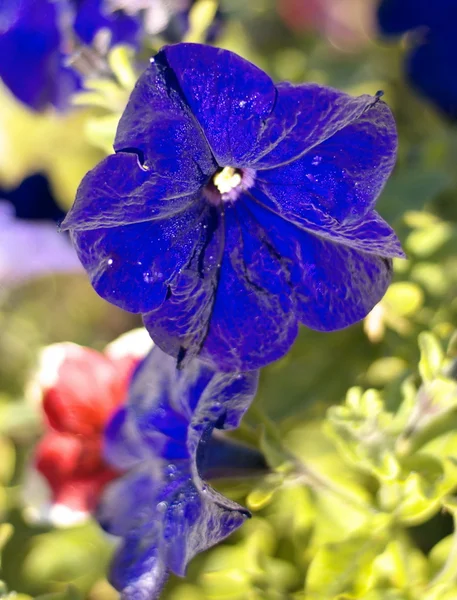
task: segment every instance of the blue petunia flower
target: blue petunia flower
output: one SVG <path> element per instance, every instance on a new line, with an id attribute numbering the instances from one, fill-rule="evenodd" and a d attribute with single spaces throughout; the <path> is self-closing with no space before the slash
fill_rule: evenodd
<path id="1" fill-rule="evenodd" d="M 434 2 L 427 0 L 382 0 L 378 10 L 378 20 L 381 31 L 386 35 L 400 35 L 412 30 L 416 33 L 411 38 L 411 48 L 407 56 L 405 65 L 406 75 L 412 86 L 436 105 L 444 114 L 453 119 L 457 119 L 457 2 L 453 0 L 438 0 Z"/>
<path id="2" fill-rule="evenodd" d="M 404 255 L 394 232 L 374 210 L 374 204 L 395 163 L 397 138 L 391 110 L 376 96 L 351 97 L 343 92 L 315 84 L 274 84 L 267 74 L 232 52 L 197 44 L 179 44 L 165 47 L 139 79 L 119 124 L 115 142 L 115 154 L 107 157 L 82 180 L 75 203 L 61 227 L 70 230 L 76 249 L 96 291 L 104 298 L 129 311 L 141 313 L 152 338 L 166 352 L 182 361 L 197 355 L 224 370 L 251 370 L 284 356 L 295 339 L 299 323 L 318 330 L 328 331 L 346 327 L 365 317 L 384 294 L 391 279 L 391 257 Z"/>
<path id="3" fill-rule="evenodd" d="M 79 44 L 92 44 L 97 33 L 103 29 L 109 31 L 110 45 L 121 42 L 135 43 L 139 30 L 138 21 L 120 11 L 113 13 L 106 12 L 103 0 L 5 0 L 0 6 L 0 77 L 15 96 L 22 102 L 36 110 L 42 110 L 50 104 L 62 110 L 67 107 L 70 95 L 81 86 L 80 74 L 67 66 L 68 57 L 76 50 Z"/>
<path id="4" fill-rule="evenodd" d="M 238 465 L 245 469 L 265 469 L 265 461 L 255 450 L 223 441 L 215 436 L 215 430 L 236 428 L 256 393 L 258 372 L 228 374 L 215 371 L 197 360 L 178 371 L 174 360 L 155 347 L 136 371 L 131 385 L 127 406 L 115 414 L 105 433 L 105 457 L 116 469 L 129 471 L 122 478 L 109 485 L 104 494 L 97 517 L 103 528 L 110 533 L 123 538 L 111 566 L 110 581 L 126 600 L 151 599 L 158 597 L 169 571 L 182 576 L 192 557 L 222 540 L 242 524 L 250 514 L 247 510 L 216 492 L 202 478 L 208 474 L 221 474 L 221 467 L 228 466 L 232 475 Z"/>

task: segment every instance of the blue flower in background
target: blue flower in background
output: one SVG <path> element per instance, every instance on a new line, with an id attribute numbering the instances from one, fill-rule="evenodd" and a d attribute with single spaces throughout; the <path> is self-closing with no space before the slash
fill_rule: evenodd
<path id="1" fill-rule="evenodd" d="M 24 179 L 16 188 L 10 189 L 5 189 L 0 186 L 0 198 L 9 202 L 12 206 L 14 210 L 14 214 L 17 219 L 32 221 L 49 221 L 56 224 L 64 218 L 66 213 L 57 203 L 50 188 L 49 183 L 45 175 L 40 173 L 36 173 Z"/>
<path id="2" fill-rule="evenodd" d="M 378 21 L 382 32 L 387 35 L 399 35 L 414 30 L 415 34 L 411 38 L 411 48 L 407 56 L 405 67 L 407 77 L 413 87 L 430 100 L 448 116 L 453 119 L 457 118 L 457 2 L 453 0 L 437 0 L 433 3 L 429 0 L 382 0 L 378 10 Z"/>
<path id="3" fill-rule="evenodd" d="M 141 23 L 137 14 L 129 15 L 121 10 L 109 10 L 107 4 L 106 0 L 73 0 L 76 4 L 77 8 L 73 25 L 74 31 L 77 36 L 84 44 L 89 45 L 93 43 L 96 35 L 100 30 L 105 29 L 110 32 L 110 45 L 122 43 L 126 43 L 137 46 L 139 42 L 139 37 L 141 29 Z"/>
<path id="4" fill-rule="evenodd" d="M 155 347 L 139 367 L 132 381 L 127 406 L 115 414 L 105 433 L 105 457 L 116 469 L 128 471 L 126 475 L 108 486 L 102 498 L 97 517 L 103 529 L 124 539 L 112 562 L 110 581 L 125 599 L 153 599 L 157 597 L 170 571 L 183 576 L 188 563 L 195 555 L 219 542 L 241 525 L 250 514 L 247 510 L 217 492 L 201 479 L 208 475 L 222 475 L 228 466 L 230 476 L 238 470 L 266 469 L 263 457 L 255 450 L 215 437 L 215 430 L 236 428 L 256 393 L 258 372 L 228 374 L 215 371 L 196 359 L 184 369 L 178 371 L 174 360 Z"/>
<path id="5" fill-rule="evenodd" d="M 65 215 L 64 211 L 57 205 L 50 189 L 47 179 L 42 174 L 36 174 L 27 178 L 16 188 L 9 190 L 0 188 L 0 294 L 9 289 L 30 279 L 59 272 L 68 273 L 81 273 L 82 269 L 75 252 L 67 236 L 59 236 L 56 225 Z"/>
<path id="6" fill-rule="evenodd" d="M 10 6 L 13 2 L 7 2 L 0 7 L 0 54 L 3 58 L 0 63 L 0 76 L 4 83 L 19 100 L 36 110 L 40 110 L 51 104 L 58 106 L 65 105 L 68 95 L 77 87 L 78 79 L 75 73 L 64 66 L 60 50 L 61 38 L 57 18 L 58 4 L 47 0 L 25 0 L 21 2 L 14 2 L 14 11 Z"/>
<path id="7" fill-rule="evenodd" d="M 121 12 L 107 13 L 104 9 L 103 0 L 6 0 L 0 7 L 0 77 L 15 96 L 22 102 L 36 110 L 44 110 L 49 104 L 61 109 L 67 108 L 70 95 L 81 86 L 80 74 L 67 66 L 68 57 L 78 48 L 78 44 L 92 44 L 97 32 L 105 29 L 109 31 L 110 44 L 121 42 L 134 43 L 139 30 L 139 22 Z"/>
<path id="8" fill-rule="evenodd" d="M 183 361 L 197 355 L 224 370 L 251 370 L 284 356 L 295 339 L 299 323 L 318 330 L 328 331 L 346 327 L 365 317 L 384 294 L 391 279 L 391 257 L 404 255 L 394 232 L 372 208 L 394 165 L 397 139 L 391 110 L 379 98 L 366 95 L 354 98 L 342 92 L 315 84 L 275 84 L 263 71 L 231 52 L 197 44 L 179 44 L 162 49 L 139 79 L 119 124 L 115 142 L 115 154 L 107 157 L 82 180 L 75 203 L 62 227 L 70 230 L 77 252 L 99 295 L 128 311 L 141 313 L 152 338 L 166 352 Z"/>

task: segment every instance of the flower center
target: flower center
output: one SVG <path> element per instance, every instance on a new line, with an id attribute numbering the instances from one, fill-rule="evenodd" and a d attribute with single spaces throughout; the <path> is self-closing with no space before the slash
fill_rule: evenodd
<path id="1" fill-rule="evenodd" d="M 250 188 L 254 185 L 255 177 L 255 171 L 248 168 L 238 168 L 228 166 L 219 168 L 204 188 L 203 192 L 208 201 L 216 206 L 223 202 L 236 200 L 242 192 Z"/>
<path id="2" fill-rule="evenodd" d="M 229 192 L 239 186 L 242 180 L 242 176 L 240 171 L 232 167 L 224 167 L 220 172 L 216 173 L 213 178 L 213 182 L 215 186 L 219 191 L 221 195 Z"/>

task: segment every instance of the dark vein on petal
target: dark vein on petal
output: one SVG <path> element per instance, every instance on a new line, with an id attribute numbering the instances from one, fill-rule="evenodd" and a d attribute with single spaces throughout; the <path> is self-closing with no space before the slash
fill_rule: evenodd
<path id="1" fill-rule="evenodd" d="M 155 64 L 160 66 L 163 70 L 162 74 L 167 91 L 171 89 L 176 92 L 181 102 L 183 108 L 186 115 L 188 115 L 205 141 L 212 157 L 216 165 L 218 164 L 210 144 L 209 143 L 204 130 L 200 123 L 190 108 L 189 104 L 175 72 L 169 63 L 164 51 L 157 53 L 155 59 Z M 167 76 L 171 79 L 170 84 L 167 80 Z"/>

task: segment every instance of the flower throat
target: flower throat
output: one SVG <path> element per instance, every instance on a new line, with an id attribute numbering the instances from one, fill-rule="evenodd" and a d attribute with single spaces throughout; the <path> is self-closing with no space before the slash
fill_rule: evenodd
<path id="1" fill-rule="evenodd" d="M 255 171 L 248 168 L 238 168 L 228 166 L 224 167 L 220 167 L 214 174 L 205 186 L 203 191 L 206 198 L 211 204 L 218 205 L 224 202 L 237 200 L 240 194 L 253 186 L 255 179 Z"/>

